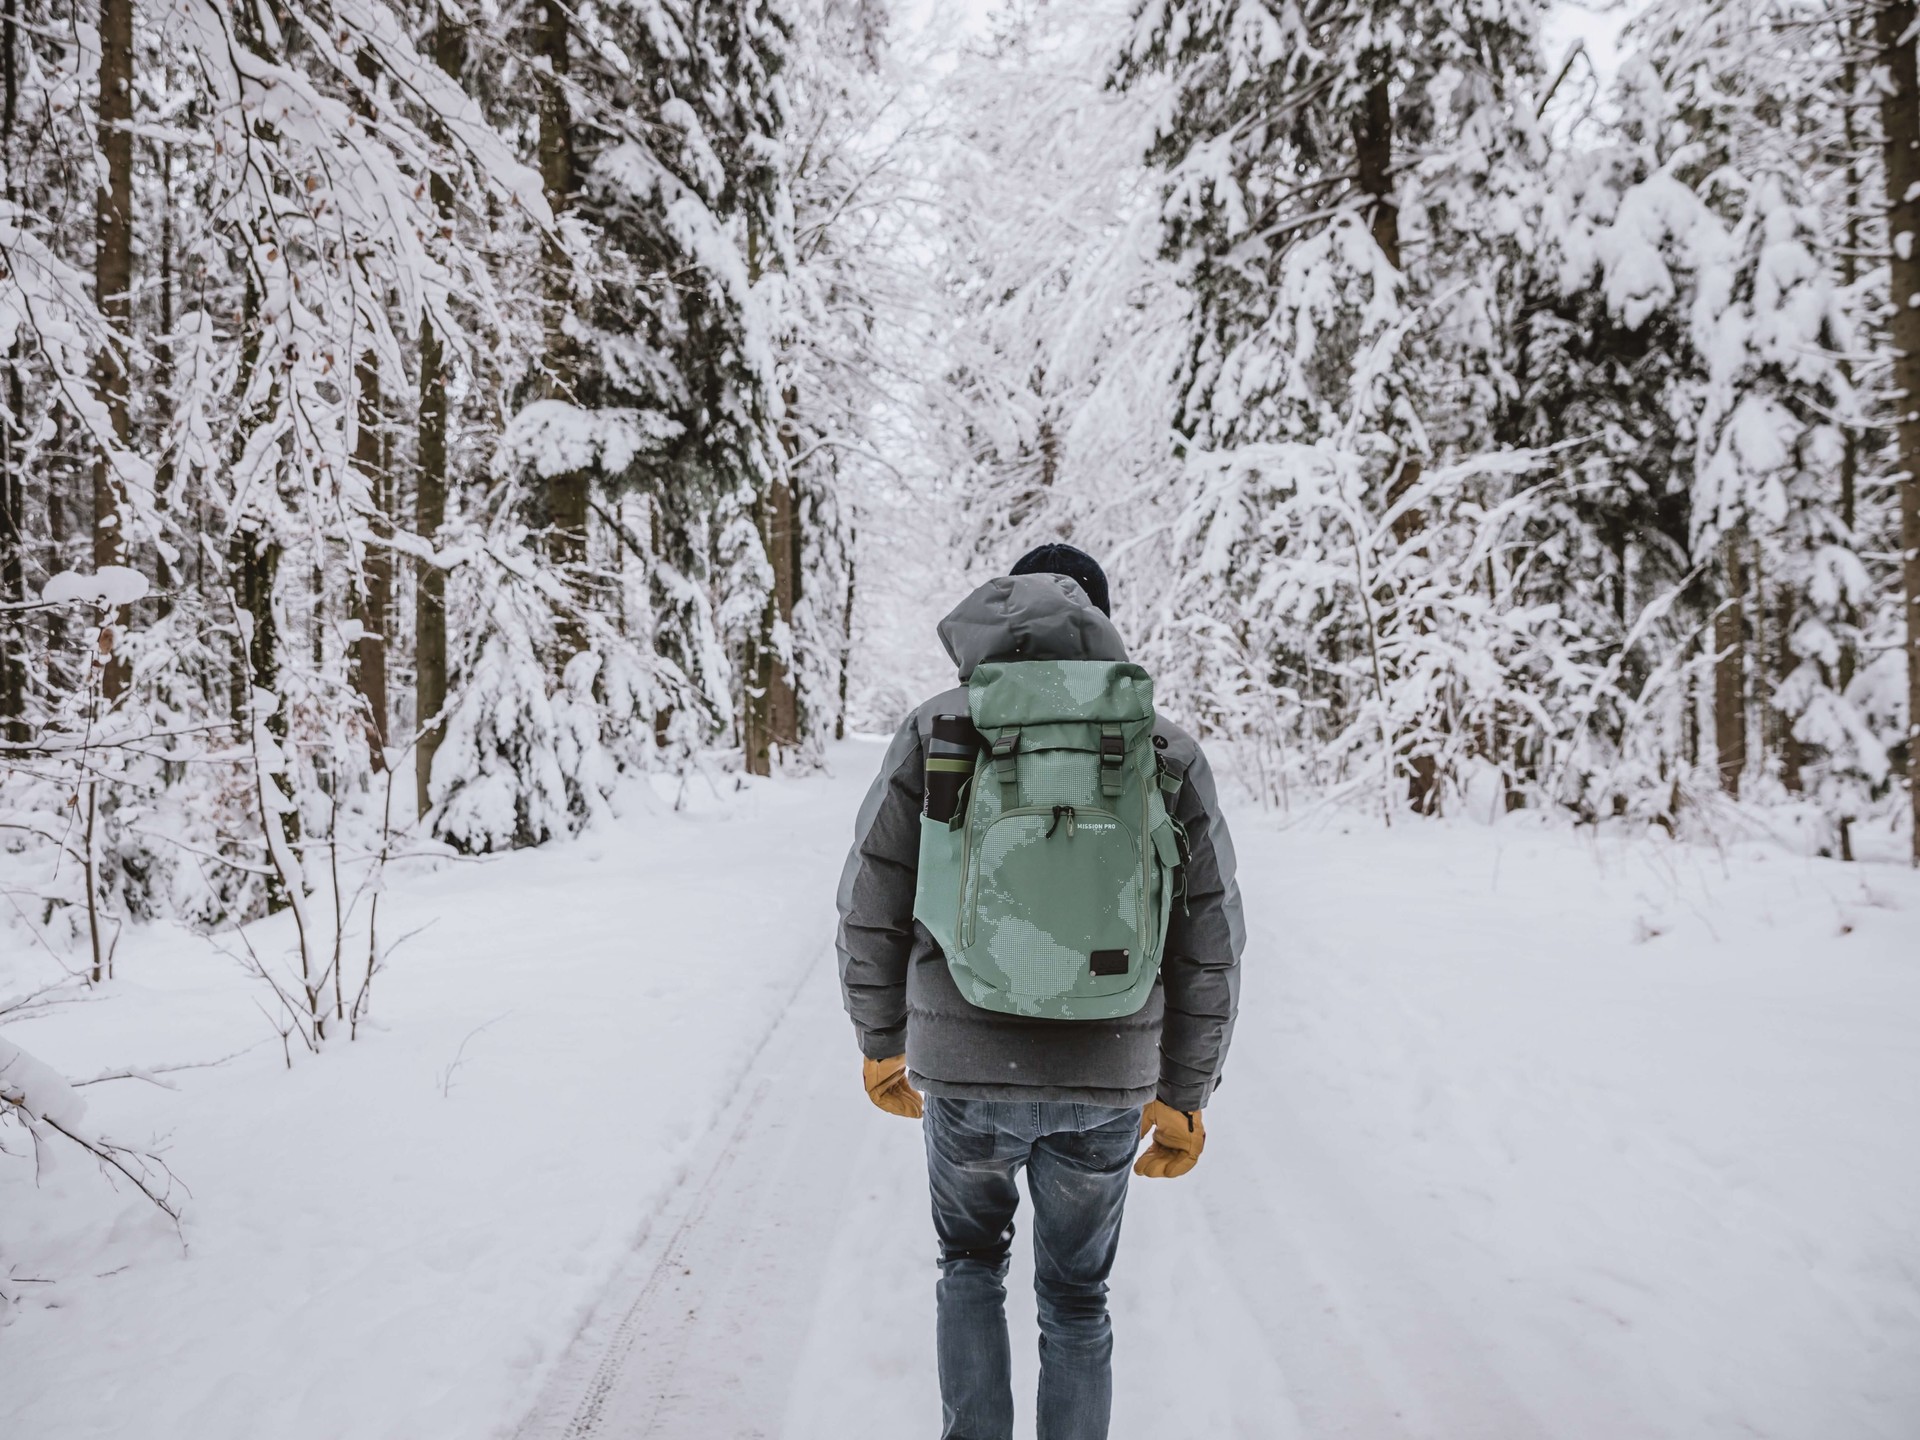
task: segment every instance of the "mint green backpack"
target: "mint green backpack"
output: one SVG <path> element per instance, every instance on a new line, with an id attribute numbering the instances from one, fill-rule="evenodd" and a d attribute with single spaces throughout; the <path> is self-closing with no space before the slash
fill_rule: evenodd
<path id="1" fill-rule="evenodd" d="M 938 941 L 962 995 L 978 1007 L 1003 1013 L 1063 1020 L 1102 1020 L 1134 1013 L 1146 1003 L 1158 974 L 1181 861 L 1181 838 L 1162 798 L 1179 784 L 1156 761 L 1152 680 L 1138 665 L 1110 661 L 1029 661 L 980 665 L 968 684 L 970 716 L 985 745 L 951 821 L 922 817 L 914 915 Z"/>

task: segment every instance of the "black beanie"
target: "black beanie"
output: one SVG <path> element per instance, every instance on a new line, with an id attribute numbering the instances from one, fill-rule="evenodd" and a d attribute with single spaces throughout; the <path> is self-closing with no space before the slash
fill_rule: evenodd
<path id="1" fill-rule="evenodd" d="M 1047 543 L 1034 548 L 1015 563 L 1009 573 L 1015 576 L 1031 574 L 1058 574 L 1074 580 L 1095 606 L 1105 614 L 1111 615 L 1108 582 L 1100 565 L 1090 556 L 1075 547 L 1062 543 Z"/>

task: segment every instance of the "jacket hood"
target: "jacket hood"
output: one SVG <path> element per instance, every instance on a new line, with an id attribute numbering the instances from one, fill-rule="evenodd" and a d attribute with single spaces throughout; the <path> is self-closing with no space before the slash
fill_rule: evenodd
<path id="1" fill-rule="evenodd" d="M 990 580 L 963 599 L 938 625 L 938 633 L 964 684 L 979 664 L 1023 660 L 1127 660 L 1124 642 L 1110 619 L 1093 605 L 1079 585 L 1068 577 L 1052 574 L 1031 574 Z"/>

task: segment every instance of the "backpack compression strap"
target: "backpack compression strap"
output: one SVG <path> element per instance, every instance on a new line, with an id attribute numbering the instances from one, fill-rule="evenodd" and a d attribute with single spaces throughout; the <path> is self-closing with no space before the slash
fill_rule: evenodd
<path id="1" fill-rule="evenodd" d="M 1124 764 L 1126 749 L 1123 727 L 1113 722 L 1101 725 L 1100 756 L 1100 779 L 1102 796 L 1110 799 L 1119 797 L 1124 791 Z"/>
<path id="2" fill-rule="evenodd" d="M 1190 858 L 1189 844 L 1185 829 L 1175 815 L 1179 793 L 1184 783 L 1185 766 L 1176 767 L 1163 753 L 1156 753 L 1156 779 L 1162 798 L 1163 807 L 1176 844 L 1179 862 L 1172 875 L 1175 894 L 1180 899 L 1182 912 L 1186 914 L 1186 873 Z"/>
<path id="3" fill-rule="evenodd" d="M 991 745 L 991 754 L 997 777 L 1002 786 L 1017 789 L 1018 782 L 1017 755 L 1019 744 L 1019 731 L 1017 727 L 1010 727 L 1000 732 Z"/>

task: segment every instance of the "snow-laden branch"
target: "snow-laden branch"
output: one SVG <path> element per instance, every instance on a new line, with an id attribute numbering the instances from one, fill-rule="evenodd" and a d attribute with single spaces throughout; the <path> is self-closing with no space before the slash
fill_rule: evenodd
<path id="1" fill-rule="evenodd" d="M 0 1034 L 0 1107 L 0 1118 L 12 1118 L 26 1129 L 34 1143 L 36 1158 L 43 1172 L 53 1165 L 49 1136 L 59 1136 L 93 1157 L 103 1168 L 126 1179 L 149 1201 L 178 1226 L 181 1211 L 172 1194 L 178 1180 L 158 1155 L 119 1144 L 87 1130 L 85 1101 L 63 1076 L 7 1038 Z"/>

